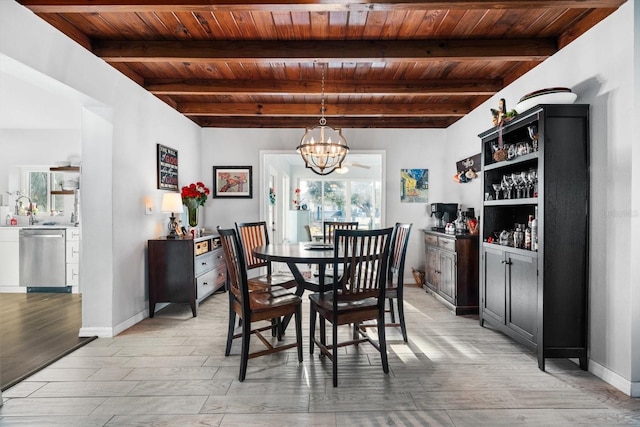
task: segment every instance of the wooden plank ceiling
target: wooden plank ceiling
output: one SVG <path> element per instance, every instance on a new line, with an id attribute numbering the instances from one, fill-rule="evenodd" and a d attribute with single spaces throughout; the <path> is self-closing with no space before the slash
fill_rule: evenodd
<path id="1" fill-rule="evenodd" d="M 441 1 L 381 0 L 348 2 L 336 0 L 165 0 L 17 0 L 41 17 L 202 127 L 303 127 L 316 125 L 320 116 L 322 68 L 327 73 L 324 87 L 327 123 L 335 127 L 442 128 L 449 126 L 492 95 L 558 51 L 618 8 L 625 0 L 564 0 Z M 548 86 L 558 85 L 550 79 Z"/>

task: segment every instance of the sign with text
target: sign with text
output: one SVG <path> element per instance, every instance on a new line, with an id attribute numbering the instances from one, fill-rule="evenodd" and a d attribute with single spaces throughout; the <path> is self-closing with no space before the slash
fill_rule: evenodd
<path id="1" fill-rule="evenodd" d="M 178 189 L 178 154 L 177 150 L 158 144 L 157 145 L 157 177 L 158 179 L 157 188 L 161 189 L 177 191 Z"/>

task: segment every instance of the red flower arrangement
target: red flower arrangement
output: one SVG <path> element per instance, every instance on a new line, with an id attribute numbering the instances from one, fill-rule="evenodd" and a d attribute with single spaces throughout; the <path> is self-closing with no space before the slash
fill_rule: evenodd
<path id="1" fill-rule="evenodd" d="M 181 196 L 184 204 L 188 207 L 204 206 L 209 194 L 210 194 L 210 190 L 201 182 L 197 182 L 191 184 L 187 186 L 182 187 Z"/>

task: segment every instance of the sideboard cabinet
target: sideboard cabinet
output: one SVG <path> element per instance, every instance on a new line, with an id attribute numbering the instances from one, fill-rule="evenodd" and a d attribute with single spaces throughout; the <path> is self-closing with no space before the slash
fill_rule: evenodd
<path id="1" fill-rule="evenodd" d="M 539 368 L 545 370 L 545 358 L 578 358 L 581 369 L 587 369 L 587 318 L 589 199 L 589 105 L 540 105 L 520 114 L 500 127 L 495 127 L 479 135 L 482 142 L 482 183 L 484 198 L 481 217 L 480 325 L 493 327 L 536 351 Z"/>
<path id="2" fill-rule="evenodd" d="M 423 230 L 424 242 L 425 272 L 425 290 L 433 295 L 456 314 L 467 314 L 478 313 L 478 236 L 467 234 L 447 234 L 435 231 Z"/>
<path id="3" fill-rule="evenodd" d="M 164 302 L 175 303 L 189 303 L 194 317 L 197 316 L 197 308 L 201 301 L 226 284 L 226 267 L 219 236 L 215 235 L 209 235 L 194 239 L 171 239 L 161 238 L 148 241 L 149 295 L 149 305 L 150 317 L 154 317 L 156 304 Z"/>

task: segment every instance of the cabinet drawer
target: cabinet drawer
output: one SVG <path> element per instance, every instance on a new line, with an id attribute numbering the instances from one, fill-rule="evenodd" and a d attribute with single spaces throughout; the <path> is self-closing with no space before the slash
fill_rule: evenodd
<path id="1" fill-rule="evenodd" d="M 67 241 L 66 246 L 66 263 L 79 263 L 80 242 L 76 240 L 74 241 Z"/>
<path id="2" fill-rule="evenodd" d="M 194 271 L 196 277 L 214 268 L 214 255 L 212 252 L 208 252 L 208 253 L 195 257 L 194 267 Z"/>
<path id="3" fill-rule="evenodd" d="M 437 246 L 437 242 L 438 240 L 437 236 L 431 235 L 425 235 L 425 243 L 429 245 L 436 246 Z"/>
<path id="4" fill-rule="evenodd" d="M 216 281 L 217 271 L 213 270 L 202 275 L 196 279 L 196 299 L 200 300 L 205 297 L 212 293 L 216 288 Z"/>
<path id="5" fill-rule="evenodd" d="M 77 286 L 79 283 L 79 264 L 75 263 L 71 263 L 66 265 L 66 285 L 69 286 Z"/>
<path id="6" fill-rule="evenodd" d="M 443 238 L 439 238 L 438 241 L 438 246 L 444 249 L 450 250 L 451 251 L 455 251 L 455 240 Z"/>
<path id="7" fill-rule="evenodd" d="M 69 241 L 79 241 L 80 239 L 80 229 L 76 228 L 67 228 L 66 236 L 66 240 Z"/>
<path id="8" fill-rule="evenodd" d="M 222 250 L 223 249 L 213 250 L 213 264 L 214 268 L 216 268 L 221 265 L 225 264 L 224 258 L 224 254 Z"/>
<path id="9" fill-rule="evenodd" d="M 226 283 L 227 274 L 226 265 L 222 264 L 224 265 L 220 265 L 214 270 L 215 276 L 215 284 L 214 288 L 217 289 L 225 285 Z"/>

